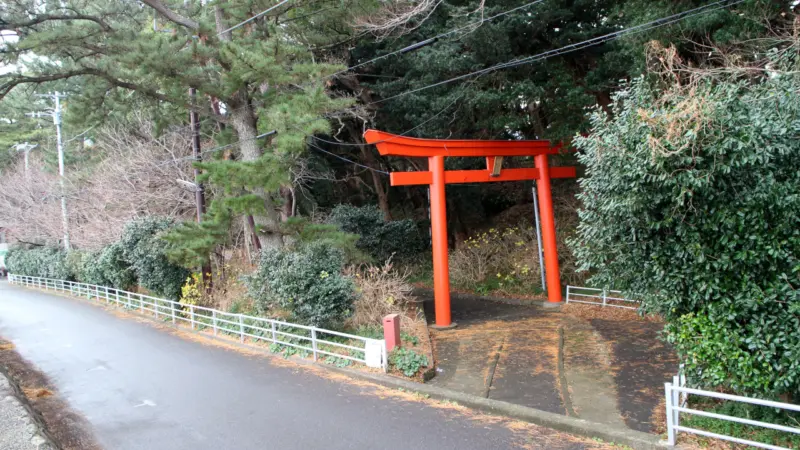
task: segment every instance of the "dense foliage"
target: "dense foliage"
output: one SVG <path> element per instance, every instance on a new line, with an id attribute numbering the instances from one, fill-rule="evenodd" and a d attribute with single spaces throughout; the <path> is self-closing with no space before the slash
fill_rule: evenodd
<path id="1" fill-rule="evenodd" d="M 355 292 L 352 282 L 341 274 L 344 261 L 344 251 L 324 242 L 315 242 L 302 247 L 298 251 L 284 250 L 264 250 L 255 273 L 246 278 L 249 295 L 256 301 L 256 305 L 260 312 L 269 315 L 272 309 L 288 311 L 295 322 L 327 328 L 338 328 L 351 313 Z"/>
<path id="2" fill-rule="evenodd" d="M 118 289 L 130 289 L 136 282 L 134 271 L 130 262 L 125 259 L 122 245 L 118 241 L 107 246 L 99 252 L 97 261 L 93 263 L 101 274 L 107 285 L 111 286 Z"/>
<path id="3" fill-rule="evenodd" d="M 411 220 L 399 220 L 385 221 L 383 215 L 379 209 L 373 206 L 358 207 L 350 205 L 341 204 L 334 208 L 328 220 L 332 224 L 336 225 L 346 232 L 355 234 L 360 236 L 356 244 L 360 248 L 378 261 L 383 262 L 394 256 L 395 258 L 404 259 L 418 254 L 423 247 L 423 242 L 416 224 Z"/>
<path id="4" fill-rule="evenodd" d="M 174 224 L 167 219 L 147 217 L 135 220 L 127 224 L 119 243 L 123 259 L 130 265 L 140 285 L 158 295 L 177 300 L 180 296 L 181 287 L 190 273 L 188 270 L 169 261 L 166 254 L 168 250 L 168 243 L 162 239 L 162 235 L 168 231 Z M 118 250 L 114 249 L 114 254 L 119 255 Z M 109 258 L 115 257 L 110 253 Z"/>
<path id="5" fill-rule="evenodd" d="M 74 276 L 69 267 L 66 253 L 61 249 L 49 247 L 37 247 L 32 249 L 15 248 L 10 250 L 5 259 L 7 268 L 10 273 L 22 275 L 55 279 L 62 280 L 75 280 Z"/>
<path id="6" fill-rule="evenodd" d="M 800 99 L 794 94 L 800 87 L 795 58 L 771 60 L 772 76 L 749 78 L 735 75 L 721 76 L 699 76 L 686 85 L 660 89 L 639 78 L 615 97 L 613 117 L 598 109 L 592 116 L 592 135 L 577 140 L 581 162 L 587 166 L 586 178 L 581 180 L 583 206 L 575 249 L 584 269 L 592 272 L 594 284 L 625 289 L 646 296 L 646 306 L 667 318 L 667 337 L 675 344 L 693 381 L 710 386 L 725 386 L 736 391 L 763 395 L 800 394 L 800 292 L 800 149 Z"/>

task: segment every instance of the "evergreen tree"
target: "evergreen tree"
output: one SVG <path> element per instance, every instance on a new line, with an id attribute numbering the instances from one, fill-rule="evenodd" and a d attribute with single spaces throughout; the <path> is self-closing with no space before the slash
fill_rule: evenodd
<path id="1" fill-rule="evenodd" d="M 770 33 L 770 26 L 779 26 L 788 7 L 785 2 L 773 0 L 748 0 L 736 6 L 702 14 L 664 27 L 513 68 L 499 70 L 477 77 L 407 95 L 377 104 L 376 127 L 395 132 L 411 131 L 410 136 L 492 139 L 567 139 L 587 129 L 586 110 L 595 105 L 607 108 L 621 81 L 638 76 L 646 66 L 645 44 L 654 39 L 666 46 L 676 43 L 680 56 L 698 65 L 714 64 L 715 55 L 705 45 L 725 45 L 730 42 L 765 36 Z M 372 89 L 377 100 L 501 63 L 540 54 L 711 3 L 707 0 L 666 1 L 638 0 L 547 0 L 448 36 L 418 50 L 386 58 L 358 69 L 359 83 Z M 397 39 L 376 42 L 372 39 L 362 39 L 352 52 L 352 63 L 359 63 L 500 13 L 522 5 L 527 2 L 500 0 L 477 12 L 473 1 L 445 0 L 433 15 L 413 32 Z"/>
<path id="2" fill-rule="evenodd" d="M 325 33 L 342 27 L 352 12 L 345 4 L 337 6 L 335 13 L 319 14 L 318 2 L 283 4 L 265 0 L 218 1 L 208 4 L 178 0 L 111 1 L 69 0 L 48 3 L 47 9 L 34 0 L 22 0 L 4 6 L 1 29 L 16 31 L 19 41 L 8 44 L 1 61 L 8 65 L 28 60 L 19 70 L 0 77 L 0 96 L 6 96 L 17 86 L 68 80 L 76 87 L 71 93 L 72 107 L 80 111 L 85 123 L 96 123 L 113 114 L 122 115 L 132 107 L 147 105 L 154 114 L 173 120 L 190 108 L 232 130 L 236 137 L 224 132 L 221 138 L 237 142 L 225 157 L 202 164 L 206 180 L 218 185 L 224 194 L 209 210 L 209 226 L 185 227 L 184 240 L 216 241 L 232 214 L 254 214 L 262 246 L 281 246 L 279 207 L 284 200 L 279 189 L 289 183 L 288 169 L 305 150 L 305 135 L 329 130 L 324 114 L 350 105 L 349 99 L 331 99 L 321 78 L 342 68 L 338 65 L 318 62 L 309 47 L 335 38 Z M 187 93 L 190 87 L 197 89 L 197 101 L 191 102 Z M 267 139 L 258 137 L 271 130 L 278 131 Z M 265 15 L 258 13 L 276 7 Z M 196 248 L 198 242 L 185 244 Z"/>

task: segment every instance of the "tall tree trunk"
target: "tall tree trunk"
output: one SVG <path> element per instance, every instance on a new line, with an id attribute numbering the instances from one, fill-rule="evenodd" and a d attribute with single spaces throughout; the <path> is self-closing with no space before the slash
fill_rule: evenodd
<path id="1" fill-rule="evenodd" d="M 392 219 L 387 189 L 382 180 L 381 174 L 374 170 L 370 170 L 375 192 L 378 200 L 378 205 L 384 216 L 384 219 L 388 221 Z M 380 167 L 369 147 L 365 142 L 355 126 L 350 122 L 348 127 L 349 135 L 361 145 L 359 146 L 364 163 L 369 167 L 375 168 Z"/>
<path id="2" fill-rule="evenodd" d="M 262 151 L 256 138 L 257 134 L 257 118 L 249 98 L 248 86 L 241 87 L 227 103 L 230 110 L 230 121 L 239 138 L 239 145 L 243 161 L 257 161 L 262 155 Z M 257 189 L 253 191 L 263 199 L 266 214 L 253 217 L 255 232 L 258 237 L 260 249 L 279 248 L 284 245 L 280 231 L 280 215 L 275 209 L 272 201 L 273 193 L 269 193 L 262 189 Z M 224 12 L 220 5 L 226 2 L 222 1 L 214 7 L 217 32 L 221 33 L 220 40 L 229 41 L 233 38 L 230 32 L 222 33 L 225 29 Z"/>
<path id="3" fill-rule="evenodd" d="M 230 114 L 232 127 L 236 130 L 239 140 L 240 149 L 243 161 L 257 161 L 263 154 L 256 138 L 257 134 L 257 129 L 255 113 L 247 98 L 246 86 L 237 93 L 237 101 L 230 104 L 231 110 Z M 260 245 L 262 249 L 282 247 L 283 243 L 280 231 L 280 215 L 275 209 L 272 199 L 273 195 L 260 188 L 253 192 L 262 197 L 264 201 L 265 214 L 253 217 Z"/>

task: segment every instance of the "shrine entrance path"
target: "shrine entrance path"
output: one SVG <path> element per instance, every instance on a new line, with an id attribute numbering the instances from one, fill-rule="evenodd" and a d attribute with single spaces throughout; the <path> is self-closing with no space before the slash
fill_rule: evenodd
<path id="1" fill-rule="evenodd" d="M 475 296 L 453 293 L 452 298 L 452 313 L 456 328 L 444 330 L 430 330 L 438 372 L 429 384 L 457 391 L 587 420 L 611 427 L 647 432 L 658 432 L 663 423 L 663 385 L 678 371 L 677 359 L 672 349 L 658 337 L 662 324 L 632 320 L 583 319 L 553 309 L 502 303 Z M 432 291 L 418 289 L 415 293 L 423 303 L 429 323 L 433 323 Z"/>

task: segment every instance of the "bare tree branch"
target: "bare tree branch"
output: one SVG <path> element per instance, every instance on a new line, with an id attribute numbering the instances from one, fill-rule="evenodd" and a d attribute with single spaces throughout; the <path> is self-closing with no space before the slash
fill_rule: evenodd
<path id="1" fill-rule="evenodd" d="M 442 0 L 395 0 L 389 2 L 377 12 L 369 16 L 363 17 L 356 21 L 356 27 L 375 35 L 380 39 L 384 39 L 392 35 L 402 35 L 413 31 L 424 23 L 442 2 Z"/>
<path id="2" fill-rule="evenodd" d="M 200 27 L 199 23 L 189 18 L 180 15 L 167 7 L 159 0 L 140 0 L 145 4 L 156 10 L 166 18 L 176 24 L 192 30 L 198 31 Z"/>

